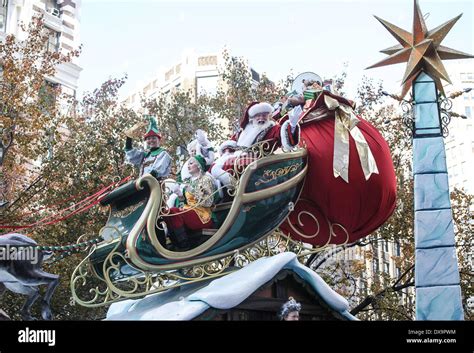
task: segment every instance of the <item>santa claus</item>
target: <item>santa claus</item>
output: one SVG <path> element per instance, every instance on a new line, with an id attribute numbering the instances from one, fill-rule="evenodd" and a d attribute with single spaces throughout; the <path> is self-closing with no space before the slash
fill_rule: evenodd
<path id="1" fill-rule="evenodd" d="M 299 116 L 301 115 L 301 109 L 294 109 L 290 115 L 288 120 L 281 125 L 276 122 L 272 119 L 273 108 L 272 105 L 266 102 L 253 102 L 247 108 L 240 122 L 240 130 L 230 138 L 236 142 L 235 152 L 227 152 L 226 155 L 219 159 L 220 163 L 214 164 L 211 169 L 211 173 L 215 178 L 219 179 L 224 186 L 228 187 L 231 183 L 231 176 L 228 171 L 233 166 L 233 162 L 243 153 L 243 150 L 263 141 L 269 141 L 268 147 L 272 149 L 282 146 L 283 151 L 291 151 L 298 145 L 300 137 L 300 129 L 298 123 Z"/>

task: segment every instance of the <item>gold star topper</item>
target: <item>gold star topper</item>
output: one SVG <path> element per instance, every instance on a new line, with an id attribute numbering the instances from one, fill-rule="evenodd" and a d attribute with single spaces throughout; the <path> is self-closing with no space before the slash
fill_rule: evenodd
<path id="1" fill-rule="evenodd" d="M 445 95 L 442 83 L 441 78 L 450 83 L 451 82 L 442 62 L 442 60 L 452 59 L 473 58 L 474 56 L 469 54 L 439 45 L 462 15 L 462 13 L 456 17 L 433 29 L 428 31 L 417 0 L 414 0 L 413 34 L 408 32 L 376 16 L 374 16 L 396 39 L 400 44 L 391 47 L 383 50 L 381 52 L 390 56 L 365 69 L 367 69 L 406 62 L 408 62 L 402 82 L 403 85 L 401 97 L 403 98 L 410 88 L 413 81 L 422 69 L 433 78 L 441 94 Z"/>

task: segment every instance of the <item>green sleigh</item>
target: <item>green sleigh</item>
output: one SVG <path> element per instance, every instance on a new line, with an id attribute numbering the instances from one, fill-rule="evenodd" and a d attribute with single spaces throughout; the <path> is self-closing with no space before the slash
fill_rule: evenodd
<path id="1" fill-rule="evenodd" d="M 301 148 L 295 151 L 284 153 L 262 153 L 249 164 L 241 169 L 233 201 L 214 205 L 215 229 L 207 229 L 199 234 L 200 241 L 192 249 L 185 251 L 171 251 L 163 245 L 164 234 L 163 219 L 166 215 L 164 185 L 148 174 L 112 192 L 101 201 L 103 205 L 109 205 L 110 213 L 107 223 L 100 232 L 103 241 L 92 248 L 89 254 L 76 268 L 71 279 L 71 287 L 74 299 L 82 305 L 94 307 L 129 298 L 134 298 L 189 283 L 224 274 L 234 254 L 244 250 L 261 241 L 275 230 L 286 218 L 300 196 L 307 170 L 307 149 Z"/>

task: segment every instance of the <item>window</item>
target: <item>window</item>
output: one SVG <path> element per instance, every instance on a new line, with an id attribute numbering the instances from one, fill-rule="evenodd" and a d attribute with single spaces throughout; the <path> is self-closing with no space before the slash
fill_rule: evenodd
<path id="1" fill-rule="evenodd" d="M 396 278 L 400 278 L 401 274 L 401 269 L 398 267 L 396 267 Z"/>
<path id="2" fill-rule="evenodd" d="M 45 0 L 45 8 L 47 12 L 51 12 L 52 9 L 59 9 L 59 8 L 58 4 L 56 0 Z"/>
<path id="3" fill-rule="evenodd" d="M 255 70 L 251 69 L 251 75 L 253 80 L 257 82 L 260 82 L 260 76 Z"/>
<path id="4" fill-rule="evenodd" d="M 396 242 L 395 246 L 395 250 L 396 256 L 401 256 L 401 250 L 400 243 Z"/>
<path id="5" fill-rule="evenodd" d="M 58 90 L 59 85 L 48 81 L 45 81 L 39 92 L 39 103 L 41 106 L 45 114 L 49 113 L 51 108 L 55 109 L 54 108 L 56 101 Z"/>
<path id="6" fill-rule="evenodd" d="M 385 240 L 383 245 L 385 253 L 386 252 L 388 252 L 389 251 L 388 240 Z"/>
<path id="7" fill-rule="evenodd" d="M 378 259 L 379 255 L 379 253 L 378 244 L 374 244 L 373 247 L 373 253 L 374 259 Z"/>
<path id="8" fill-rule="evenodd" d="M 59 39 L 60 33 L 48 28 L 49 34 L 48 38 L 48 42 L 46 44 L 46 50 L 50 52 L 57 52 L 59 49 Z"/>
<path id="9" fill-rule="evenodd" d="M 214 95 L 217 93 L 218 81 L 218 76 L 210 76 L 206 77 L 200 77 L 196 78 L 196 82 L 197 94 L 200 95 L 206 93 L 210 95 Z"/>
<path id="10" fill-rule="evenodd" d="M 379 271 L 379 264 L 378 259 L 374 259 L 373 262 L 373 268 L 374 274 L 377 274 Z"/>
<path id="11" fill-rule="evenodd" d="M 0 31 L 5 33 L 6 29 L 7 12 L 8 6 L 8 1 L 6 0 L 0 0 Z"/>
<path id="12" fill-rule="evenodd" d="M 390 273 L 390 267 L 388 262 L 384 262 L 384 272 L 388 274 Z"/>
<path id="13" fill-rule="evenodd" d="M 465 109 L 465 113 L 466 117 L 471 118 L 471 108 L 470 106 L 466 106 Z"/>
<path id="14" fill-rule="evenodd" d="M 360 283 L 360 294 L 364 296 L 367 296 L 368 289 L 365 280 L 361 280 Z"/>

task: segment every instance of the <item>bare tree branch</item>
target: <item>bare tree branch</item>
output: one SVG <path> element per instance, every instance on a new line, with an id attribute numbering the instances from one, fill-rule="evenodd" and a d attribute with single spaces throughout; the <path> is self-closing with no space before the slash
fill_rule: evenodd
<path id="1" fill-rule="evenodd" d="M 375 295 L 373 296 L 368 296 L 360 303 L 353 309 L 349 312 L 353 315 L 355 315 L 358 313 L 363 309 L 372 304 L 373 305 L 374 304 L 389 291 L 391 291 L 396 292 L 409 287 L 414 286 L 414 281 L 412 281 L 399 286 L 394 285 L 390 287 L 384 289 Z"/>

